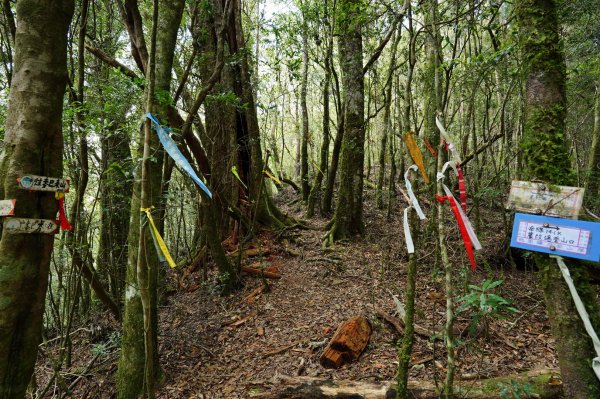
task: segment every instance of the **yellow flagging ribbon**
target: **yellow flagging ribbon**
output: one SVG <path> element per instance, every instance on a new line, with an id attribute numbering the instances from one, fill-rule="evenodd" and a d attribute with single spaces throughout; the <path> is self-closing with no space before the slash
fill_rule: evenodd
<path id="1" fill-rule="evenodd" d="M 268 176 L 268 177 L 279 185 L 282 186 L 283 184 L 281 181 L 266 169 L 263 170 L 263 171 L 266 176 Z"/>
<path id="2" fill-rule="evenodd" d="M 167 247 L 156 226 L 152 217 L 151 212 L 151 208 L 141 208 L 140 211 L 146 214 L 150 224 L 151 228 L 151 233 L 158 250 L 161 252 L 170 267 L 173 268 L 177 266 L 170 254 Z"/>
<path id="3" fill-rule="evenodd" d="M 417 166 L 426 184 L 429 184 L 430 181 L 425 168 L 422 154 L 415 139 L 415 134 L 409 131 L 403 135 L 403 139 L 411 157 Z"/>

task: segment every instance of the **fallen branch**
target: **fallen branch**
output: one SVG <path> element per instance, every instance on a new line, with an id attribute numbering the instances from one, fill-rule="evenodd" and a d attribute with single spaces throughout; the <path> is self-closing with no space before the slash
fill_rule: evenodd
<path id="1" fill-rule="evenodd" d="M 361 399 L 377 399 L 396 398 L 395 385 L 391 382 L 336 381 L 329 379 L 310 377 L 297 377 L 277 375 L 266 385 L 273 387 L 271 391 L 253 396 L 265 399 L 275 398 L 286 399 L 348 398 Z M 471 381 L 455 381 L 455 389 L 456 397 L 468 399 L 498 399 L 502 384 L 509 385 L 513 380 L 521 384 L 529 384 L 540 399 L 554 399 L 562 396 L 562 385 L 557 377 L 559 375 L 557 370 L 544 369 L 529 371 L 516 375 Z M 411 398 L 418 399 L 438 399 L 440 394 L 432 381 L 419 381 L 413 380 L 408 383 Z"/>
<path id="2" fill-rule="evenodd" d="M 279 279 L 282 277 L 281 274 L 276 273 L 265 270 L 263 270 L 259 268 L 248 267 L 244 266 L 243 268 L 242 266 L 242 271 L 248 274 L 261 277 L 272 279 Z"/>
<path id="3" fill-rule="evenodd" d="M 399 318 L 390 315 L 380 310 L 376 310 L 376 316 L 383 319 L 392 325 L 400 334 L 404 334 L 404 322 Z M 435 333 L 430 331 L 423 327 L 416 324 L 415 323 L 414 328 L 415 333 L 425 338 L 429 339 L 433 337 L 436 338 Z"/>

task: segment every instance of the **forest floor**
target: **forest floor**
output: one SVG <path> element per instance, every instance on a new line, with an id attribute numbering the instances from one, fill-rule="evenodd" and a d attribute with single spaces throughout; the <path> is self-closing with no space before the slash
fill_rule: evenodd
<path id="1" fill-rule="evenodd" d="M 277 374 L 314 376 L 339 380 L 378 381 L 394 379 L 397 365 L 397 341 L 400 335 L 390 324 L 377 317 L 377 312 L 395 313 L 394 294 L 403 302 L 408 258 L 403 237 L 401 212 L 396 210 L 388 220 L 385 212 L 375 208 L 372 192 L 366 191 L 365 198 L 366 235 L 347 243 L 340 243 L 329 249 L 323 249 L 321 243 L 326 219 L 309 220 L 310 230 L 290 230 L 280 237 L 264 231 L 254 243 L 259 256 L 244 259 L 244 266 L 258 263 L 281 274 L 281 280 L 268 279 L 270 291 L 262 292 L 263 280 L 245 275 L 243 288 L 230 296 L 220 296 L 214 282 L 203 282 L 202 270 L 184 276 L 181 270 L 169 271 L 168 280 L 176 289 L 160 310 L 160 351 L 165 380 L 159 392 L 160 399 L 195 398 L 216 399 L 248 398 L 270 390 L 272 378 Z M 495 292 L 512 301 L 519 312 L 504 319 L 490 319 L 488 335 L 478 334 L 473 337 L 468 334 L 470 319 L 468 311 L 459 315 L 456 322 L 460 336 L 457 352 L 457 378 L 466 384 L 477 379 L 514 374 L 522 371 L 558 367 L 542 297 L 533 271 L 513 268 L 505 255 L 505 232 L 500 209 L 495 215 L 486 210 L 483 229 L 478 233 L 484 249 L 477 254 L 478 269 L 471 275 L 464 249 L 453 216 L 448 212 L 450 258 L 456 270 L 457 296 L 464 295 L 469 275 L 472 284 L 480 285 L 485 279 L 505 281 Z M 433 337 L 415 336 L 410 379 L 444 382 L 446 360 L 443 342 L 434 338 L 441 337 L 445 318 L 444 273 L 435 264 L 435 239 L 422 243 L 419 251 L 416 308 L 416 324 L 438 333 Z M 92 324 L 105 333 L 93 339 L 84 331 L 95 330 L 93 326 L 74 336 L 73 366 L 63 374 L 63 387 L 71 384 L 77 398 L 114 398 L 117 350 L 110 346 L 115 334 L 109 335 L 111 323 L 98 317 Z M 323 349 L 341 322 L 358 315 L 366 316 L 374 329 L 369 344 L 359 359 L 336 370 L 324 369 L 318 361 Z M 303 206 L 294 200 L 296 196 L 287 191 L 277 199 L 283 210 L 298 218 L 303 218 Z M 47 356 L 42 350 L 36 373 L 38 386 L 44 386 L 53 372 Z M 53 397 L 58 388 L 55 380 L 51 385 L 46 397 Z"/>

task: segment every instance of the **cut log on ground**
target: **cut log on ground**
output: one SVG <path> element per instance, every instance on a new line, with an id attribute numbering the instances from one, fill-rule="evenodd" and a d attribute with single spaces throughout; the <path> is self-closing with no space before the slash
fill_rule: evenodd
<path id="1" fill-rule="evenodd" d="M 366 318 L 361 316 L 357 316 L 341 324 L 336 331 L 334 335 L 321 356 L 320 361 L 323 366 L 327 368 L 338 368 L 346 362 L 357 360 L 360 355 L 366 346 L 370 338 L 372 330 L 370 324 Z"/>
<path id="2" fill-rule="evenodd" d="M 265 399 L 318 399 L 322 398 L 383 399 L 394 399 L 396 394 L 394 384 L 389 382 L 336 381 L 328 379 L 309 377 L 296 377 L 277 375 L 267 384 L 272 387 L 271 391 L 258 394 L 252 396 Z M 513 380 L 521 384 L 529 384 L 532 391 L 536 394 L 535 398 L 550 399 L 556 399 L 562 396 L 562 387 L 557 370 L 544 369 L 542 370 L 533 370 L 516 375 L 471 381 L 455 381 L 455 393 L 457 398 L 474 399 L 498 399 L 503 386 L 509 386 Z M 409 387 L 411 398 L 420 399 L 436 399 L 440 396 L 433 381 L 409 381 Z"/>

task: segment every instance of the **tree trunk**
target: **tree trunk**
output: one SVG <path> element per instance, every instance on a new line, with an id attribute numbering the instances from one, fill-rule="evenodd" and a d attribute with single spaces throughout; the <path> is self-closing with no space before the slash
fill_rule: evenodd
<path id="1" fill-rule="evenodd" d="M 302 41 L 302 57 L 303 65 L 300 98 L 300 102 L 302 119 L 301 156 L 301 177 L 302 197 L 304 202 L 308 201 L 310 191 L 308 171 L 308 152 L 309 130 L 309 120 L 307 102 L 308 72 L 308 65 L 309 61 L 308 50 L 308 28 L 305 20 L 306 16 L 303 14 Z"/>
<path id="2" fill-rule="evenodd" d="M 588 176 L 585 188 L 586 188 L 585 205 L 590 208 L 592 212 L 597 213 L 600 209 L 600 84 L 597 84 L 596 89 L 594 109 L 594 121 L 592 137 L 592 143 L 590 149 L 587 166 L 588 170 Z"/>
<path id="3" fill-rule="evenodd" d="M 314 210 L 318 197 L 321 193 L 321 187 L 325 171 L 327 171 L 329 155 L 330 135 L 330 89 L 332 74 L 331 66 L 333 51 L 333 34 L 328 27 L 329 34 L 324 63 L 325 75 L 323 83 L 323 111 L 322 130 L 323 128 L 319 169 L 316 173 L 315 178 L 308 200 L 306 216 L 310 219 L 314 214 Z M 328 1 L 324 2 L 325 10 L 324 18 L 329 21 Z"/>
<path id="4" fill-rule="evenodd" d="M 365 139 L 363 55 L 360 8 L 361 0 L 344 0 L 339 3 L 344 16 L 340 22 L 340 28 L 342 32 L 340 48 L 340 63 L 343 75 L 342 83 L 344 94 L 344 132 L 341 157 L 340 184 L 332 226 L 327 238 L 329 244 L 341 239 L 346 239 L 355 234 L 360 234 L 364 233 L 363 212 L 363 187 L 364 143 Z"/>
<path id="5" fill-rule="evenodd" d="M 101 139 L 102 174 L 100 183 L 101 197 L 100 207 L 101 211 L 101 226 L 99 246 L 99 273 L 108 284 L 110 293 L 113 299 L 119 303 L 124 299 L 127 263 L 127 238 L 129 230 L 133 184 L 131 178 L 127 173 L 132 165 L 129 133 L 123 132 L 123 127 L 120 122 L 124 116 L 107 115 L 107 118 L 113 118 L 117 119 L 104 133 Z"/>
<path id="6" fill-rule="evenodd" d="M 15 39 L 14 75 L 12 79 L 6 123 L 4 150 L 0 164 L 2 198 L 16 199 L 15 217 L 55 219 L 58 206 L 53 193 L 41 192 L 30 192 L 17 188 L 16 179 L 25 174 L 60 177 L 62 172 L 63 137 L 62 132 L 62 117 L 63 99 L 67 75 L 66 54 L 68 29 L 74 10 L 74 2 L 70 0 L 59 0 L 52 2 L 33 0 L 22 0 L 17 3 L 17 27 Z M 0 246 L 0 396 L 4 398 L 23 398 L 32 375 L 40 341 L 49 266 L 54 240 L 53 235 L 35 234 L 13 234 L 3 231 Z"/>
<path id="7" fill-rule="evenodd" d="M 396 65 L 396 52 L 401 35 L 398 32 L 393 39 L 393 44 L 391 50 L 391 58 L 386 82 L 385 95 L 384 122 L 383 120 L 384 130 L 381 137 L 379 159 L 379 166 L 377 186 L 376 196 L 377 206 L 380 210 L 384 208 L 384 203 L 383 199 L 384 195 L 383 191 L 385 178 L 385 162 L 389 136 L 391 141 L 391 118 L 390 116 L 392 100 L 393 73 Z"/>
<path id="8" fill-rule="evenodd" d="M 565 85 L 565 65 L 562 46 L 559 35 L 559 24 L 556 0 L 522 0 L 516 3 L 516 16 L 520 34 L 519 43 L 523 59 L 526 85 L 524 136 L 521 145 L 525 165 L 523 178 L 538 178 L 553 184 L 572 184 L 573 177 L 565 141 L 565 122 L 566 108 Z M 553 335 L 556 341 L 556 350 L 563 379 L 565 398 L 591 398 L 600 397 L 600 383 L 591 368 L 591 359 L 595 356 L 591 342 L 578 315 L 568 290 L 554 261 L 541 254 L 536 254 L 535 259 L 538 266 L 546 305 Z M 598 314 L 597 304 L 585 279 L 580 278 L 575 281 L 593 319 Z M 578 274 L 579 268 L 574 266 L 574 275 Z"/>
<path id="9" fill-rule="evenodd" d="M 162 225 L 161 221 L 164 215 L 162 192 L 162 169 L 164 152 L 156 134 L 152 130 L 149 119 L 146 121 L 144 135 L 141 180 L 132 200 L 132 222 L 130 232 L 130 261 L 128 269 L 128 287 L 126 291 L 125 312 L 121 353 L 117 378 L 118 384 L 118 398 L 136 398 L 142 391 L 152 398 L 160 374 L 158 356 L 157 335 L 158 331 L 157 300 L 158 271 L 160 264 L 156 253 L 147 217 L 140 218 L 140 208 L 156 207 L 157 211 L 153 213 L 158 225 Z M 168 106 L 156 104 L 154 92 L 170 92 L 171 74 L 175 47 L 184 5 L 184 0 L 171 1 L 161 0 L 157 3 L 160 16 L 160 29 L 157 25 L 158 21 L 154 20 L 153 25 L 157 32 L 155 51 L 150 52 L 156 58 L 143 64 L 147 66 L 147 98 L 146 111 L 166 115 Z M 137 256 L 133 256 L 133 251 L 137 252 Z"/>

